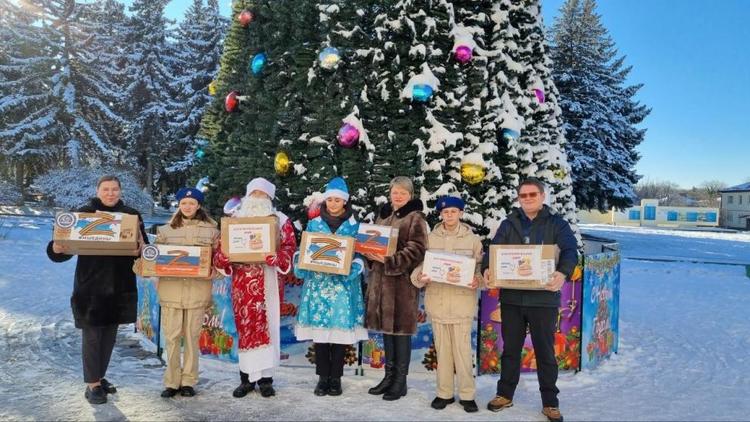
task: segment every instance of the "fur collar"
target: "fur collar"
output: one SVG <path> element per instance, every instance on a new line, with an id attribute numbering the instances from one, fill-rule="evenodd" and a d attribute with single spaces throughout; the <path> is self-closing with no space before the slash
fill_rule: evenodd
<path id="1" fill-rule="evenodd" d="M 415 211 L 423 211 L 423 204 L 421 200 L 417 199 L 412 199 L 394 213 L 392 208 L 390 203 L 386 203 L 380 210 L 379 214 L 381 219 L 384 219 L 388 217 L 393 213 L 398 218 L 402 218 Z"/>

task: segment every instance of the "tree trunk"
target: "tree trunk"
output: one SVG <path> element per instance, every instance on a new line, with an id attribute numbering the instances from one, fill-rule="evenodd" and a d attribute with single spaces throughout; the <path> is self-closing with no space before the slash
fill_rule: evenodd
<path id="1" fill-rule="evenodd" d="M 153 189 L 153 173 L 154 171 L 153 166 L 153 162 L 150 156 L 147 156 L 146 159 L 146 181 L 145 179 L 146 184 L 145 186 L 146 192 L 151 193 Z"/>
<path id="2" fill-rule="evenodd" d="M 24 163 L 21 159 L 15 162 L 15 182 L 18 189 L 21 194 L 20 204 L 17 204 L 22 206 L 25 194 L 24 173 Z"/>

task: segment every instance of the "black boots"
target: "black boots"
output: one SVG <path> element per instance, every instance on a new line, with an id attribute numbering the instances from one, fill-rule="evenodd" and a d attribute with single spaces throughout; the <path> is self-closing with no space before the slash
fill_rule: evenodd
<path id="1" fill-rule="evenodd" d="M 330 388 L 329 379 L 327 376 L 320 375 L 319 380 L 314 390 L 314 394 L 317 396 L 324 396 L 328 394 Z"/>
<path id="2" fill-rule="evenodd" d="M 396 400 L 407 394 L 406 378 L 411 356 L 411 336 L 405 335 L 393 335 L 383 334 L 384 349 L 386 362 L 385 367 L 385 377 L 379 384 L 369 390 L 368 393 L 376 395 L 383 394 L 383 400 Z"/>
<path id="3" fill-rule="evenodd" d="M 385 365 L 385 375 L 381 382 L 368 390 L 369 394 L 378 395 L 384 394 L 389 389 L 394 377 L 393 366 L 394 368 L 394 349 L 393 336 L 385 334 L 384 333 L 383 338 L 385 357 L 386 362 Z"/>
<path id="4" fill-rule="evenodd" d="M 397 400 L 406 395 L 407 391 L 407 386 L 406 382 L 411 355 L 411 336 L 405 335 L 396 335 L 392 337 L 394 351 L 393 372 L 393 380 L 390 386 L 383 396 L 383 399 L 390 401 Z"/>
<path id="5" fill-rule="evenodd" d="M 469 413 L 473 413 L 479 411 L 478 406 L 474 400 L 460 400 L 459 403 L 464 409 L 465 412 Z"/>
<path id="6" fill-rule="evenodd" d="M 196 395 L 196 393 L 193 387 L 191 386 L 181 386 L 180 389 L 180 395 L 184 397 L 192 397 Z"/>
<path id="7" fill-rule="evenodd" d="M 449 399 L 444 399 L 439 397 L 435 397 L 431 404 L 432 409 L 441 410 L 447 407 L 447 405 L 451 404 L 455 402 L 455 398 L 453 396 Z"/>
<path id="8" fill-rule="evenodd" d="M 275 395 L 275 390 L 272 385 L 274 380 L 270 377 L 265 377 L 259 379 L 257 383 L 262 397 L 271 397 Z"/>
<path id="9" fill-rule="evenodd" d="M 255 382 L 243 382 L 232 392 L 233 397 L 240 398 L 244 397 L 255 389 Z"/>
<path id="10" fill-rule="evenodd" d="M 342 393 L 341 377 L 332 377 L 330 378 L 329 379 L 329 384 L 328 395 L 333 396 L 340 396 Z"/>
<path id="11" fill-rule="evenodd" d="M 254 391 L 256 383 L 249 381 L 249 374 L 245 373 L 241 370 L 238 372 L 240 373 L 241 383 L 232 393 L 233 397 L 237 398 L 241 398 L 246 396 L 250 392 Z"/>
<path id="12" fill-rule="evenodd" d="M 166 387 L 160 394 L 162 398 L 171 398 L 175 396 L 179 391 L 178 389 L 170 388 L 171 387 Z"/>
<path id="13" fill-rule="evenodd" d="M 237 387 L 235 389 L 232 394 L 234 398 L 240 398 L 244 397 L 255 389 L 256 382 L 250 382 L 249 379 L 249 374 L 240 371 L 241 384 Z M 263 377 L 258 380 L 257 383 L 260 393 L 262 397 L 271 397 L 275 395 L 275 390 L 273 387 L 273 377 Z"/>
<path id="14" fill-rule="evenodd" d="M 338 396 L 342 394 L 341 378 L 343 374 L 344 359 L 346 348 L 344 344 L 322 343 L 314 343 L 316 373 L 320 378 L 314 390 L 315 396 L 323 396 L 327 395 L 334 396 Z"/>
<path id="15" fill-rule="evenodd" d="M 107 402 L 106 391 L 99 385 L 92 388 L 87 387 L 85 391 L 85 397 L 90 404 L 102 404 Z"/>
<path id="16" fill-rule="evenodd" d="M 100 379 L 100 384 L 105 393 L 109 394 L 113 394 L 117 393 L 117 390 L 114 385 L 112 385 L 109 381 L 104 378 Z"/>

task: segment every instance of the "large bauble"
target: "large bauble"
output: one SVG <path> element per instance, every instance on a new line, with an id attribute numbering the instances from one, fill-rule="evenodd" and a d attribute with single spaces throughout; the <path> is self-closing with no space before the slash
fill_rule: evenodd
<path id="1" fill-rule="evenodd" d="M 352 148 L 356 146 L 359 142 L 360 134 L 359 130 L 354 126 L 346 122 L 340 129 L 337 136 L 338 141 L 341 146 L 345 148 Z"/>
<path id="2" fill-rule="evenodd" d="M 485 168 L 481 165 L 476 163 L 465 163 L 461 165 L 461 175 L 464 182 L 471 185 L 475 185 L 481 183 L 484 179 L 486 172 Z"/>

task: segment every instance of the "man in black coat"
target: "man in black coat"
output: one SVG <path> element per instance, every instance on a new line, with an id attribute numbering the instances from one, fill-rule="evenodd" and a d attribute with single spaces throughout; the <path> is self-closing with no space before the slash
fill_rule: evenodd
<path id="1" fill-rule="evenodd" d="M 82 355 L 84 380 L 88 385 L 85 392 L 86 399 L 93 404 L 105 403 L 107 394 L 116 393 L 116 388 L 104 378 L 115 342 L 118 325 L 132 323 L 136 321 L 137 297 L 136 279 L 132 269 L 136 256 L 79 256 L 76 266 L 73 292 L 71 298 L 71 305 L 76 327 L 82 330 Z M 78 208 L 76 212 L 93 212 L 98 211 L 115 212 L 138 215 L 140 228 L 138 249 L 133 251 L 133 255 L 138 255 L 142 243 L 147 239 L 143 222 L 137 210 L 124 205 L 121 199 L 121 187 L 119 179 L 115 176 L 102 176 L 97 183 L 96 198 L 92 198 L 89 204 Z M 51 241 L 47 247 L 47 254 L 53 262 L 63 262 L 72 258 L 63 246 Z"/>
<path id="2" fill-rule="evenodd" d="M 544 290 L 526 290 L 502 289 L 500 296 L 502 321 L 501 332 L 503 343 L 503 350 L 501 358 L 501 376 L 497 386 L 497 396 L 489 402 L 488 409 L 496 412 L 513 405 L 512 399 L 520 377 L 521 356 L 527 325 L 531 335 L 537 364 L 537 373 L 543 405 L 542 413 L 552 422 L 562 421 L 557 395 L 559 391 L 556 386 L 558 366 L 554 350 L 554 340 L 560 303 L 560 290 L 566 279 L 570 277 L 577 263 L 577 241 L 569 224 L 561 217 L 544 204 L 545 195 L 544 184 L 537 179 L 528 179 L 519 184 L 518 195 L 521 208 L 515 208 L 501 224 L 491 244 L 528 245 L 558 245 L 560 253 L 556 268 Z M 489 253 L 484 255 L 483 268 L 485 278 L 488 282 Z"/>

